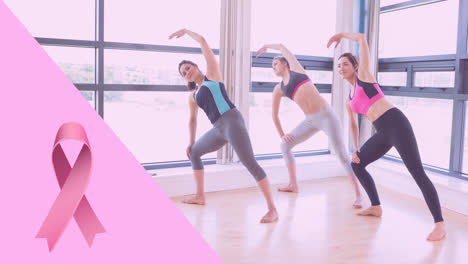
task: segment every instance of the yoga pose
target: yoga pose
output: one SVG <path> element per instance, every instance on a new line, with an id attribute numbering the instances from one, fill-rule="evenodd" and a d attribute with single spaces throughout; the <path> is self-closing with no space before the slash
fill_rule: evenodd
<path id="1" fill-rule="evenodd" d="M 259 165 L 255 159 L 249 136 L 242 116 L 228 97 L 220 71 L 219 66 L 213 53 L 205 39 L 200 35 L 186 29 L 182 29 L 168 36 L 171 40 L 174 37 L 179 38 L 187 34 L 189 36 L 199 43 L 203 54 L 207 64 L 206 75 L 201 72 L 196 64 L 190 61 L 184 60 L 179 64 L 179 72 L 188 82 L 188 88 L 191 92 L 189 98 L 190 117 L 189 124 L 190 140 L 186 152 L 192 164 L 197 188 L 196 195 L 183 201 L 184 203 L 205 205 L 204 186 L 204 170 L 201 158 L 204 154 L 218 150 L 228 142 L 232 145 L 239 158 L 242 163 L 254 177 L 266 200 L 268 207 L 268 211 L 265 216 L 261 219 L 261 223 L 269 223 L 278 219 L 278 215 L 273 201 L 269 182 L 264 171 Z M 195 142 L 198 107 L 202 108 L 213 125 L 211 129 Z"/>
<path id="2" fill-rule="evenodd" d="M 366 169 L 367 165 L 379 159 L 393 147 L 398 151 L 405 165 L 421 190 L 428 207 L 434 219 L 435 227 L 426 239 L 433 241 L 441 240 L 446 233 L 437 191 L 425 172 L 423 168 L 415 136 L 410 123 L 404 114 L 390 103 L 386 99 L 370 70 L 369 63 L 369 51 L 367 42 L 363 34 L 355 33 L 340 33 L 331 37 L 328 42 L 327 47 L 336 42 L 336 47 L 343 38 L 351 40 L 359 43 L 359 54 L 360 62 L 350 53 L 344 53 L 339 57 L 338 66 L 340 76 L 354 86 L 350 92 L 347 108 L 349 116 L 354 153 L 352 155 L 352 167 L 357 177 L 369 196 L 371 203 L 370 207 L 358 213 L 359 215 L 380 217 L 383 213 L 374 181 Z M 360 148 L 358 142 L 358 128 L 354 112 L 365 115 L 376 129 L 376 133 Z"/>
<path id="3" fill-rule="evenodd" d="M 271 44 L 262 46 L 257 52 L 257 57 L 269 49 L 279 50 L 285 57 L 276 57 L 271 64 L 275 75 L 282 77 L 282 82 L 276 85 L 273 92 L 272 109 L 272 113 L 273 121 L 282 140 L 280 146 L 289 174 L 290 180 L 289 185 L 279 189 L 279 191 L 288 192 L 298 192 L 298 186 L 296 176 L 296 169 L 294 157 L 292 153 L 292 148 L 298 144 L 305 141 L 316 133 L 321 130 L 325 132 L 329 138 L 330 142 L 347 174 L 355 190 L 356 199 L 353 205 L 356 208 L 361 208 L 361 197 L 357 181 L 350 164 L 351 160 L 348 154 L 343 138 L 343 129 L 337 116 L 327 102 L 323 99 L 315 86 L 310 80 L 302 66 L 293 54 L 283 44 Z M 305 119 L 293 130 L 289 133 L 285 134 L 282 128 L 278 115 L 280 103 L 283 96 L 286 96 L 295 102 L 305 114 Z"/>

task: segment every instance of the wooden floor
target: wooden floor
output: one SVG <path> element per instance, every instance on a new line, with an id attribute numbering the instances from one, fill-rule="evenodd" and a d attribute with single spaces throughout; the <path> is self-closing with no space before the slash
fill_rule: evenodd
<path id="1" fill-rule="evenodd" d="M 279 221 L 272 224 L 260 224 L 259 220 L 265 212 L 265 204 L 262 196 L 256 188 L 208 193 L 206 206 L 188 205 L 180 203 L 183 197 L 172 198 L 178 207 L 225 263 L 253 263 L 257 264 L 282 263 L 393 263 L 415 264 L 420 263 L 468 263 L 468 217 L 443 208 L 443 214 L 446 221 L 448 234 L 444 241 L 432 243 L 425 240 L 433 225 L 432 218 L 423 201 L 382 188 L 378 187 L 384 213 L 382 218 L 355 216 L 356 210 L 351 208 L 352 196 L 350 187 L 344 177 L 334 178 L 301 183 L 299 195 L 274 192 L 275 201 L 280 215 Z"/>

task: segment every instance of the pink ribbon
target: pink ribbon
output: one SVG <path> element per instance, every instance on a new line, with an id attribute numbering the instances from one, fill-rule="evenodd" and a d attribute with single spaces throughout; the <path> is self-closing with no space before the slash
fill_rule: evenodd
<path id="1" fill-rule="evenodd" d="M 46 238 L 48 243 L 49 251 L 52 251 L 72 218 L 73 216 L 90 248 L 96 234 L 105 232 L 104 228 L 95 214 L 84 194 L 90 181 L 92 169 L 92 156 L 87 136 L 85 130 L 80 124 L 73 122 L 62 124 L 57 133 L 52 154 L 52 161 L 56 176 L 61 190 L 40 229 L 36 238 Z M 70 165 L 60 144 L 60 143 L 66 140 L 78 140 L 84 144 L 77 158 L 73 168 Z"/>

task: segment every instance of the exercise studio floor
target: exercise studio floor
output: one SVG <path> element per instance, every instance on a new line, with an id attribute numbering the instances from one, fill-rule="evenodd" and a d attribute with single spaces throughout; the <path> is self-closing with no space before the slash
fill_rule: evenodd
<path id="1" fill-rule="evenodd" d="M 300 183 L 300 194 L 290 194 L 273 192 L 280 216 L 279 221 L 272 224 L 260 224 L 259 220 L 266 211 L 264 199 L 256 188 L 208 193 L 206 197 L 207 206 L 181 204 L 182 197 L 177 197 L 172 199 L 187 218 L 222 259 L 226 263 L 360 263 L 403 263 L 407 264 L 426 263 L 468 263 L 468 217 L 443 208 L 448 234 L 443 241 L 432 243 L 425 240 L 433 225 L 431 216 L 423 201 L 378 186 L 384 213 L 382 218 L 355 216 L 356 210 L 351 208 L 352 198 L 351 189 L 345 177 L 317 180 Z"/>

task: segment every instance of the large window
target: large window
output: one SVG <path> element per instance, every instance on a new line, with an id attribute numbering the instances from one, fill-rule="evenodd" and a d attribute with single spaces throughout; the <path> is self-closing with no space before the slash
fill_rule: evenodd
<path id="1" fill-rule="evenodd" d="M 190 54 L 176 53 L 158 52 L 138 51 L 116 50 L 105 50 L 105 69 L 104 82 L 107 84 L 154 84 L 177 85 L 186 85 L 186 83 L 179 73 L 178 68 L 178 64 L 183 60 L 190 60 L 197 64 L 199 68 L 203 73 L 206 69 L 206 64 L 205 60 L 201 54 Z"/>
<path id="2" fill-rule="evenodd" d="M 462 132 L 464 125 L 457 124 L 457 120 L 463 120 L 461 100 L 467 99 L 466 80 L 459 70 L 466 64 L 466 57 L 464 49 L 468 25 L 458 21 L 466 21 L 467 14 L 461 14 L 464 18 L 459 17 L 459 0 L 427 1 L 420 0 L 414 1 L 382 0 L 381 5 L 379 41 L 379 69 L 378 80 L 384 92 L 392 103 L 403 111 L 411 122 L 417 141 L 422 161 L 427 169 L 434 170 L 451 175 L 460 175 L 462 164 L 458 157 L 462 155 L 466 158 L 459 146 L 464 136 Z M 399 157 L 398 152 L 394 149 L 390 149 L 389 155 Z M 459 36 L 458 32 L 464 34 Z"/>
<path id="3" fill-rule="evenodd" d="M 452 117 L 453 101 L 451 100 L 394 96 L 393 96 L 387 96 L 390 102 L 400 109 L 406 115 L 410 122 L 417 140 L 419 150 L 421 157 L 423 163 L 445 169 L 449 169 L 450 155 L 451 135 Z M 388 154 L 400 157 L 395 148 L 392 148 Z"/>
<path id="4" fill-rule="evenodd" d="M 439 2 L 381 14 L 380 19 L 379 48 L 379 58 L 419 56 L 443 54 L 456 54 L 457 36 L 458 8 L 458 0 L 448 0 Z"/>
<path id="5" fill-rule="evenodd" d="M 218 48 L 220 43 L 220 0 L 210 0 L 203 4 L 204 16 L 194 10 L 200 10 L 200 3 L 195 1 L 179 0 L 166 2 L 137 0 L 138 1 L 126 1 L 119 0 L 105 2 L 105 41 L 142 44 L 161 45 L 148 48 L 144 47 L 128 49 L 105 49 L 104 84 L 109 90 L 104 92 L 104 118 L 141 163 L 166 162 L 188 160 L 185 151 L 189 141 L 188 120 L 189 116 L 188 99 L 189 93 L 181 90 L 186 83 L 179 73 L 177 66 L 184 59 L 194 61 L 203 73 L 207 70 L 203 54 L 184 53 L 192 47 L 199 48 L 198 44 L 188 36 L 178 39 L 169 40 L 168 35 L 182 28 L 188 28 L 203 35 L 208 42 L 211 48 Z M 198 117 L 197 138 L 213 127 L 201 109 Z M 216 151 L 203 156 L 203 158 L 216 158 Z M 135 91 L 134 85 L 147 85 L 143 90 Z M 113 85 L 120 85 L 116 91 Z M 177 50 L 170 47 L 177 46 Z M 163 51 L 158 47 L 163 47 Z"/>
<path id="6" fill-rule="evenodd" d="M 84 40 L 94 40 L 95 36 L 95 0 L 73 1 L 47 0 L 40 1 L 12 0 L 5 0 L 4 2 L 29 31 L 34 37 Z M 93 85 L 95 82 L 95 48 L 49 45 L 44 45 L 43 48 L 72 82 L 76 84 L 86 84 Z M 79 91 L 94 109 L 96 105 L 95 91 L 91 90 Z"/>
<path id="7" fill-rule="evenodd" d="M 398 86 L 403 87 L 401 86 L 406 86 L 407 80 L 407 73 L 405 72 L 379 72 L 378 75 L 378 81 L 380 85 L 389 86 Z"/>
<path id="8" fill-rule="evenodd" d="M 60 0 L 42 0 L 38 1 L 30 0 L 3 0 L 12 11 L 26 27 L 33 36 L 38 37 L 86 40 L 94 40 L 95 34 L 95 0 L 66 1 Z"/>
<path id="9" fill-rule="evenodd" d="M 168 35 L 182 28 L 188 28 L 203 35 L 213 49 L 219 48 L 221 0 L 210 0 L 203 3 L 187 0 L 177 0 L 168 2 L 139 0 L 133 1 L 116 0 L 112 1 L 93 0 L 73 1 L 43 0 L 45 1 L 7 0 L 7 4 L 43 46 L 45 50 L 80 91 L 83 96 L 98 112 L 128 147 L 141 163 L 187 160 L 185 150 L 189 141 L 188 122 L 189 112 L 187 100 L 189 94 L 185 90 L 186 83 L 179 74 L 177 67 L 181 60 L 186 59 L 194 61 L 202 71 L 206 71 L 206 63 L 198 47 L 198 43 L 187 36 L 179 39 L 169 40 Z M 203 111 L 199 111 L 197 137 L 212 127 Z M 96 28 L 104 28 L 104 36 L 97 34 Z M 213 158 L 217 153 L 210 153 L 203 158 Z M 198 11 L 203 7 L 203 15 Z M 103 10 L 104 20 L 101 16 Z"/>
<path id="10" fill-rule="evenodd" d="M 256 33 L 251 35 L 251 50 L 255 51 L 265 44 L 282 43 L 295 55 L 326 100 L 330 103 L 331 94 L 331 86 L 333 75 L 333 49 L 326 49 L 326 41 L 335 33 L 336 17 L 336 0 L 321 2 L 302 0 L 285 3 L 278 0 L 270 1 L 264 0 L 252 1 L 251 31 Z M 262 55 L 262 57 L 252 59 L 251 78 L 250 111 L 249 120 L 251 137 L 255 154 L 266 154 L 279 153 L 280 140 L 271 117 L 272 92 L 275 85 L 281 81 L 280 77 L 274 75 L 271 65 L 273 59 L 280 51 L 268 50 L 269 54 Z M 284 98 L 281 102 L 279 117 L 285 132 L 289 132 L 304 120 L 304 114 L 296 104 L 289 99 Z M 328 150 L 328 139 L 323 132 L 319 132 L 309 140 L 295 147 L 296 152 L 302 151 L 307 152 L 319 150 Z"/>
<path id="11" fill-rule="evenodd" d="M 417 87 L 435 87 L 450 88 L 454 88 L 454 82 L 455 73 L 453 72 L 447 72 L 442 71 L 438 72 L 415 72 L 414 75 L 414 86 Z"/>
<path id="12" fill-rule="evenodd" d="M 105 2 L 105 41 L 153 44 L 192 47 L 198 47 L 198 44 L 190 38 L 186 36 L 176 41 L 172 40 L 168 40 L 168 36 L 175 31 L 182 28 L 188 28 L 203 35 L 207 40 L 211 48 L 219 48 L 220 22 L 220 0 L 211 0 L 197 1 L 183 0 L 161 1 L 135 0 L 130 1 L 126 0 L 114 0 Z"/>
<path id="13" fill-rule="evenodd" d="M 189 141 L 188 119 L 189 115 L 188 100 L 189 92 L 156 92 L 140 91 L 136 92 L 128 91 L 123 92 L 105 92 L 105 105 L 106 111 L 105 120 L 135 156 L 140 163 L 148 163 L 156 161 L 168 161 L 187 160 L 186 151 Z M 201 109 L 198 113 L 197 136 L 198 137 L 213 127 Z M 205 155 L 203 158 L 216 157 L 216 152 Z"/>
<path id="14" fill-rule="evenodd" d="M 55 62 L 73 83 L 86 83 L 91 84 L 95 83 L 95 50 L 91 48 L 57 47 L 59 46 L 43 46 L 44 49 L 48 54 Z"/>
<path id="15" fill-rule="evenodd" d="M 256 0 L 251 2 L 252 13 L 251 20 L 251 35 L 251 50 L 258 50 L 262 45 L 272 43 L 282 43 L 291 50 L 294 54 L 332 57 L 334 50 L 326 48 L 326 43 L 331 36 L 335 34 L 336 16 L 336 0 L 319 1 L 301 0 L 290 1 L 286 2 L 282 0 Z"/>
<path id="16" fill-rule="evenodd" d="M 178 0 L 166 2 L 141 0 L 131 1 L 118 0 L 112 1 L 91 0 L 77 1 L 46 0 L 42 1 L 4 0 L 7 4 L 87 100 L 114 130 L 142 163 L 181 160 L 186 160 L 185 151 L 188 138 L 187 124 L 188 110 L 185 83 L 177 71 L 178 62 L 183 59 L 194 60 L 203 71 L 206 66 L 197 43 L 187 37 L 168 41 L 168 35 L 181 28 L 188 28 L 203 34 L 216 54 L 220 44 L 221 0 L 202 1 Z M 455 99 L 466 100 L 462 87 L 465 83 L 455 82 L 459 65 L 466 65 L 467 56 L 458 54 L 456 48 L 467 44 L 457 42 L 457 32 L 466 32 L 466 24 L 458 31 L 458 0 L 445 0 L 419 5 L 398 10 L 387 10 L 380 15 L 379 54 L 379 82 L 393 103 L 402 109 L 411 121 L 420 146 L 423 163 L 446 169 L 454 165 L 450 159 L 452 118 L 458 111 L 453 111 Z M 256 0 L 251 2 L 251 52 L 268 43 L 283 43 L 296 55 L 323 96 L 330 101 L 334 49 L 326 49 L 326 40 L 335 33 L 336 0 L 321 2 L 303 0 L 293 1 L 285 5 L 283 0 Z M 250 108 L 250 131 L 256 154 L 278 153 L 278 136 L 271 120 L 271 93 L 275 84 L 281 80 L 272 73 L 271 61 L 275 54 L 270 53 L 259 58 L 252 57 Z M 287 132 L 302 120 L 302 113 L 293 102 L 283 99 L 280 117 Z M 309 141 L 297 147 L 296 152 L 326 149 L 328 145 L 324 135 L 317 134 Z M 200 111 L 197 136 L 212 127 L 204 113 Z M 405 1 L 383 0 L 380 6 L 405 5 Z M 174 134 L 179 140 L 167 148 L 167 137 L 174 138 Z M 104 36 L 97 34 L 96 28 L 104 28 Z M 100 17 L 100 10 L 104 11 L 104 18 Z M 217 155 L 213 152 L 208 158 Z"/>

